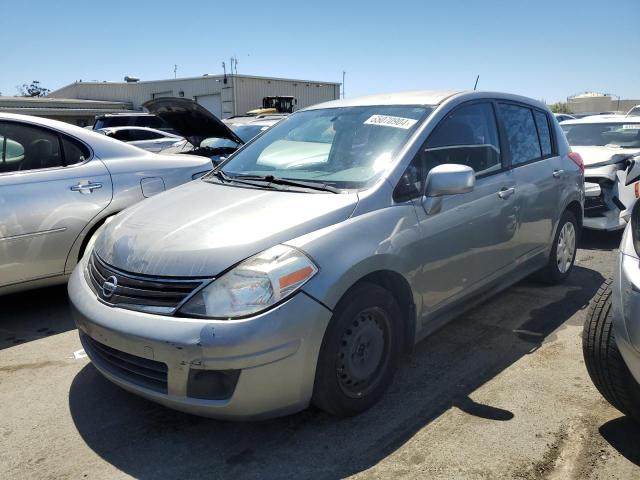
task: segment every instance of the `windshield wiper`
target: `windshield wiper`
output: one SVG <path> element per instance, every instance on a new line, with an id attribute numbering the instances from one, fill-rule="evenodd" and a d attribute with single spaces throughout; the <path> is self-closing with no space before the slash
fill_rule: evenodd
<path id="1" fill-rule="evenodd" d="M 278 177 L 271 175 L 261 176 L 263 175 L 244 175 L 241 174 L 230 176 L 231 180 L 235 179 L 261 181 L 272 184 L 299 187 L 330 192 L 338 194 L 342 192 L 341 190 L 332 186 L 319 182 L 313 182 L 296 180 Z M 225 174 L 228 178 L 230 177 Z"/>

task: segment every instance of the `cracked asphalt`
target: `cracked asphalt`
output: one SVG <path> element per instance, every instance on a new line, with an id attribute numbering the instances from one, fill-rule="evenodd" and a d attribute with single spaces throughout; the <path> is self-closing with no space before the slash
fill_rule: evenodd
<path id="1" fill-rule="evenodd" d="M 355 418 L 340 421 L 312 408 L 290 417 L 255 423 L 229 423 L 177 413 L 128 394 L 102 378 L 86 359 L 74 353 L 82 348 L 68 310 L 64 286 L 0 298 L 0 478 L 239 478 L 389 478 L 476 479 L 499 478 L 534 479 L 640 479 L 640 428 L 606 403 L 592 385 L 582 361 L 581 334 L 588 304 L 603 280 L 611 274 L 620 235 L 587 233 L 581 243 L 575 270 L 567 284 L 548 288 L 527 279 L 456 319 L 417 346 L 413 354 L 405 358 L 389 392 L 375 408 Z"/>

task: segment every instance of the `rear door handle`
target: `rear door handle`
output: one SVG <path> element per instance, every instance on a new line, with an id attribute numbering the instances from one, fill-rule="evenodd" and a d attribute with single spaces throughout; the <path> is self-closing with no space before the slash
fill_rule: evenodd
<path id="1" fill-rule="evenodd" d="M 79 183 L 70 187 L 70 190 L 84 194 L 90 194 L 93 190 L 98 189 L 103 187 L 102 183 L 86 182 L 79 182 Z"/>
<path id="2" fill-rule="evenodd" d="M 512 195 L 515 193 L 515 187 L 508 187 L 510 188 L 505 188 L 501 189 L 498 193 L 499 198 L 503 199 L 507 199 Z"/>
<path id="3" fill-rule="evenodd" d="M 559 170 L 557 169 L 553 171 L 553 177 L 556 178 L 560 178 L 561 176 L 564 172 L 564 170 Z"/>

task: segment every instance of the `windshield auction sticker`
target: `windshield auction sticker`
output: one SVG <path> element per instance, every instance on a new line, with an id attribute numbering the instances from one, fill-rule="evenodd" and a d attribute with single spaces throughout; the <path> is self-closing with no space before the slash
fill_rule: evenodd
<path id="1" fill-rule="evenodd" d="M 623 129 L 627 129 L 638 130 L 640 129 L 640 123 L 636 124 L 625 124 L 623 125 Z"/>
<path id="2" fill-rule="evenodd" d="M 377 115 L 373 115 L 364 122 L 364 124 L 377 125 L 404 129 L 408 129 L 417 123 L 417 120 L 408 118 L 392 116 L 382 115 Z"/>

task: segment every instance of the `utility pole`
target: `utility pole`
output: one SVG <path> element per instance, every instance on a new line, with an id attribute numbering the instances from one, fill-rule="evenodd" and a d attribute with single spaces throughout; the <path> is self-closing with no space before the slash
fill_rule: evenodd
<path id="1" fill-rule="evenodd" d="M 342 75 L 342 97 L 344 100 L 345 96 L 345 81 L 346 71 L 343 70 Z"/>
<path id="2" fill-rule="evenodd" d="M 174 79 L 177 78 L 177 68 L 178 68 L 177 64 L 174 64 Z"/>

